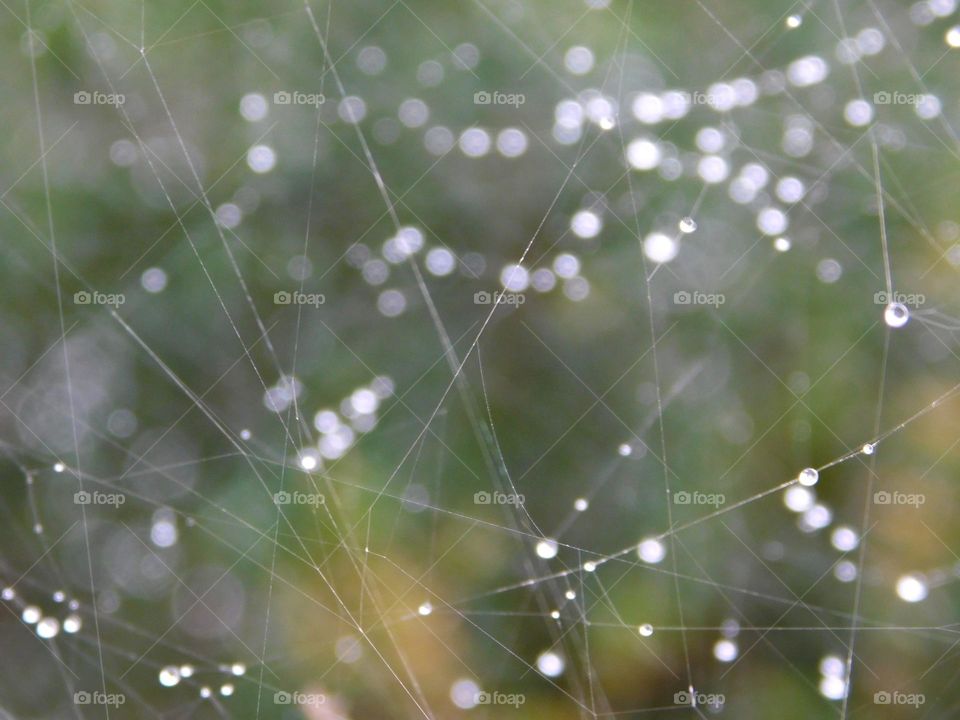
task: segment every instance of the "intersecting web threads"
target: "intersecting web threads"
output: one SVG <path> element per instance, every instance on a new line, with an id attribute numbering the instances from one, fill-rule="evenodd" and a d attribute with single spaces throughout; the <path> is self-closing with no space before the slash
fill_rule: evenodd
<path id="1" fill-rule="evenodd" d="M 258 6 L 36 3 L 5 7 L 9 132 L 3 193 L 3 449 L 6 484 L 0 578 L 5 657 L 0 706 L 5 717 L 433 718 L 464 717 L 951 717 L 958 712 L 954 602 L 960 570 L 954 508 L 960 313 L 953 300 L 960 254 L 955 195 L 960 30 L 957 0 L 766 3 L 517 2 L 267 3 Z"/>

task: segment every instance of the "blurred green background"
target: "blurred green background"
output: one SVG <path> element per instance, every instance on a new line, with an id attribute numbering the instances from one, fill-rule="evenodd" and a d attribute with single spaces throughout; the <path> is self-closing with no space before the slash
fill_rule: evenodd
<path id="1" fill-rule="evenodd" d="M 955 678 L 957 412 L 953 392 L 957 382 L 957 60 L 948 38 L 957 17 L 951 2 L 549 2 L 490 0 L 315 3 L 249 2 L 29 2 L 2 7 L 0 354 L 4 496 L 0 708 L 8 717 L 454 718 L 459 717 L 955 717 L 960 707 Z M 726 112 L 695 103 L 683 116 L 638 120 L 638 94 L 717 93 L 736 80 L 752 82 L 757 97 Z M 935 95 L 940 111 L 925 118 L 915 105 L 876 104 L 868 126 L 844 119 L 848 101 L 884 92 Z M 821 468 L 814 515 L 791 512 L 778 488 L 805 467 Z M 518 262 L 534 276 L 520 306 L 477 304 L 475 294 L 502 290 L 504 268 Z M 846 703 L 823 685 L 823 658 L 846 658 L 855 624 L 855 660 Z M 884 324 L 885 265 L 895 290 L 915 297 L 905 327 Z M 815 55 L 830 67 L 820 83 L 794 83 L 790 64 Z M 624 158 L 637 138 L 657 144 L 659 167 L 640 171 Z M 642 249 L 651 232 L 679 243 L 677 258 L 659 266 Z M 738 202 L 735 181 L 750 163 L 766 167 L 769 181 Z M 724 695 L 723 708 L 683 707 L 674 698 L 692 682 L 697 693 Z M 721 506 L 672 503 L 666 489 L 724 496 Z M 75 692 L 123 693 L 121 708 L 76 704 Z M 663 537 L 663 562 L 641 562 L 633 548 L 648 537 Z M 912 573 L 929 592 L 922 602 L 904 603 L 897 581 Z M 775 206 L 790 218 L 784 232 L 763 233 L 757 215 Z M 729 177 L 707 183 L 698 169 L 705 155 L 723 158 Z M 876 705 L 875 692 L 922 693 L 923 705 Z M 874 491 L 923 494 L 922 506 L 877 504 Z M 522 705 L 475 705 L 479 691 L 524 696 Z M 836 529 L 866 533 L 866 549 L 838 550 Z M 523 504 L 477 504 L 476 492 L 522 493 Z M 676 292 L 723 294 L 718 306 L 678 304 Z M 324 694 L 324 704 L 279 705 L 274 693 Z M 76 503 L 79 492 L 122 493 L 122 505 Z M 787 202 L 774 188 L 786 176 L 804 184 L 803 199 Z M 277 103 L 276 92 L 324 95 L 318 106 Z M 521 104 L 476 104 L 480 92 L 523 95 Z M 313 494 L 313 504 L 277 505 L 279 491 Z M 316 304 L 277 304 L 276 293 L 304 293 Z M 580 211 L 600 223 L 596 234 L 570 224 Z M 56 636 L 44 638 L 37 616 L 57 620 Z M 881 436 L 873 456 L 857 452 Z M 97 104 L 115 92 L 123 104 Z"/>

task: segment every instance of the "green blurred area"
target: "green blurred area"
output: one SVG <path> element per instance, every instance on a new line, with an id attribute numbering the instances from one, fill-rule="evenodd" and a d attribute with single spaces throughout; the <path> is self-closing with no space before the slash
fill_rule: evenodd
<path id="1" fill-rule="evenodd" d="M 3 62 L 0 311 L 5 507 L 1 578 L 44 602 L 58 588 L 81 600 L 85 631 L 59 645 L 63 666 L 10 614 L 5 621 L 0 707 L 17 719 L 76 716 L 66 689 L 106 686 L 129 697 L 121 717 L 298 717 L 272 700 L 275 690 L 327 693 L 329 702 L 309 718 L 675 716 L 690 667 L 698 691 L 726 695 L 723 717 L 832 717 L 840 710 L 818 691 L 820 659 L 845 651 L 858 586 L 860 625 L 919 628 L 858 633 L 849 717 L 951 717 L 956 711 L 951 624 L 959 536 L 952 518 L 959 418 L 952 402 L 913 418 L 956 385 L 955 218 L 957 63 L 942 41 L 946 19 L 918 28 L 902 3 L 841 3 L 814 3 L 794 31 L 783 20 L 801 6 L 749 1 L 672 3 L 427 2 L 311 4 L 335 73 L 301 4 L 203 1 L 199 3 L 40 2 L 4 9 Z M 804 180 L 809 195 L 789 210 L 791 250 L 780 254 L 756 227 L 756 211 L 696 177 L 697 131 L 708 124 L 727 133 L 724 155 L 735 172 L 750 161 Z M 637 92 L 705 91 L 715 82 L 759 76 L 805 55 L 820 55 L 832 65 L 827 81 L 724 114 L 697 107 L 676 123 L 643 126 L 629 112 Z M 943 121 L 922 120 L 908 107 L 882 107 L 879 120 L 898 140 L 877 149 L 893 289 L 926 297 L 906 328 L 889 330 L 874 296 L 886 289 L 871 137 L 843 120 L 847 100 L 881 91 L 917 92 L 917 70 L 943 104 Z M 823 471 L 816 491 L 837 524 L 860 528 L 870 508 L 862 585 L 836 581 L 829 529 L 802 533 L 775 488 L 805 467 L 825 466 L 909 419 L 868 458 L 858 456 Z M 309 475 L 296 467 L 297 452 L 317 440 L 312 418 L 383 375 L 397 388 L 346 456 Z M 591 292 L 577 303 L 555 288 L 515 308 L 475 305 L 474 293 L 497 290 L 504 266 L 547 267 L 563 252 L 577 255 Z M 427 248 L 447 247 L 463 262 L 446 278 L 397 262 L 384 286 L 373 286 L 352 262 L 359 242 L 375 256 L 397 231 L 375 173 L 401 225 L 420 228 Z M 428 152 L 424 138 L 430 128 L 462 130 L 522 128 L 530 144 L 522 158 Z M 581 142 L 563 146 L 552 137 L 558 102 L 601 94 L 619 103 L 618 125 L 607 132 L 587 121 Z M 686 171 L 676 181 L 626 167 L 623 146 L 639 136 L 669 144 Z M 668 232 L 696 206 L 697 227 L 674 262 L 656 269 L 641 251 L 648 232 Z M 237 110 L 245 94 L 325 93 L 321 109 L 270 104 L 266 118 L 248 123 Z M 837 41 L 874 26 L 890 36 L 882 53 L 850 68 L 834 59 Z M 523 706 L 458 709 L 450 686 L 465 677 L 491 692 L 524 693 Z M 121 488 L 131 499 L 118 510 L 92 508 L 76 530 L 77 466 L 86 487 Z M 714 508 L 668 505 L 665 480 L 673 491 L 718 493 L 745 506 L 702 521 Z M 816 123 L 814 151 L 792 158 L 781 146 L 785 123 L 796 114 Z M 264 393 L 288 374 L 303 384 L 296 404 L 278 415 L 264 407 Z M 927 572 L 932 590 L 925 603 L 904 605 L 893 592 L 897 576 Z M 660 565 L 637 563 L 636 542 L 669 531 L 668 516 L 678 528 Z M 159 552 L 148 545 L 156 510 L 176 512 L 179 542 Z M 719 664 L 712 652 L 725 619 L 742 624 L 736 665 Z M 290 508 L 280 517 L 270 496 L 281 489 L 324 492 L 326 506 Z M 926 708 L 877 707 L 873 693 L 897 688 L 926 694 Z M 569 218 L 581 208 L 597 208 L 605 224 L 597 239 L 571 235 Z M 872 505 L 868 488 L 925 494 L 921 509 Z M 583 77 L 564 70 L 564 52 L 574 44 L 592 48 L 596 66 Z M 427 103 L 430 120 L 416 129 L 397 122 L 398 105 L 411 97 Z M 221 574 L 209 597 L 237 612 L 227 631 L 195 603 Z M 359 130 L 339 117 L 341 85 L 367 107 Z M 564 675 L 550 680 L 530 666 L 550 647 L 567 660 Z M 726 298 L 718 308 L 676 306 L 674 292 L 698 290 Z M 475 492 L 522 492 L 524 508 L 475 505 Z M 171 689 L 157 683 L 159 668 L 190 662 L 200 671 Z M 324 295 L 321 307 L 275 305 L 274 293 L 298 291 Z M 276 168 L 253 173 L 246 154 L 259 143 L 276 150 Z M 475 105 L 475 92 L 523 93 L 521 107 Z M 76 105 L 80 91 L 125 94 L 124 107 Z M 117 309 L 73 303 L 81 291 L 124 294 Z M 365 46 L 383 49 L 387 67 L 370 76 L 356 62 Z M 376 305 L 385 288 L 403 292 L 406 310 L 387 318 Z M 117 408 L 134 412 L 137 430 L 123 438 L 107 426 Z M 241 224 L 219 229 L 211 215 L 227 202 L 243 208 Z M 236 694 L 201 702 L 197 689 L 230 681 Z M 545 561 L 533 552 L 540 537 L 560 538 L 558 557 Z M 167 273 L 163 292 L 146 292 L 141 277 L 151 267 Z M 431 60 L 444 69 L 441 83 L 424 87 L 417 70 Z M 837 283 L 818 279 L 818 265 L 831 257 L 843 267 Z M 477 66 L 466 69 L 453 52 L 465 42 L 479 52 Z M 100 648 L 93 628 L 90 567 L 98 590 Z M 313 268 L 301 284 L 289 264 L 301 255 Z M 240 679 L 218 668 L 237 660 L 248 665 Z M 363 631 L 359 660 L 344 652 Z"/>

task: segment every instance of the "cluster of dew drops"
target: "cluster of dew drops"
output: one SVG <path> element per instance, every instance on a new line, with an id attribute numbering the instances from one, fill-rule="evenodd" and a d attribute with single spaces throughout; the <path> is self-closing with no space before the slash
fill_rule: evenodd
<path id="1" fill-rule="evenodd" d="M 760 162 L 750 161 L 734 173 L 729 156 L 736 143 L 728 130 L 706 125 L 695 134 L 698 153 L 692 173 L 707 185 L 726 183 L 729 197 L 737 204 L 754 208 L 756 227 L 780 253 L 790 249 L 788 209 L 804 199 L 808 187 L 800 177 L 779 178 L 770 189 L 780 206 L 765 192 L 772 175 Z M 373 138 L 382 145 L 396 144 L 406 132 L 421 132 L 425 151 L 438 157 L 458 148 L 467 158 L 482 159 L 495 149 L 502 158 L 521 158 L 530 146 L 525 131 L 507 126 L 494 135 L 482 127 L 469 127 L 457 135 L 444 125 L 430 124 L 431 109 L 424 100 L 411 96 L 400 103 L 395 117 L 381 117 L 373 123 Z M 383 376 L 345 398 L 338 410 L 320 409 L 313 419 L 321 438 L 317 447 L 300 450 L 298 465 L 307 472 L 345 453 L 357 435 L 375 427 L 377 405 L 393 393 L 393 381 Z M 827 60 L 815 54 L 795 59 L 785 69 L 713 84 L 700 93 L 707 107 L 726 120 L 734 109 L 751 106 L 763 96 L 781 95 L 788 87 L 807 88 L 824 82 L 831 71 Z M 551 138 L 561 146 L 579 143 L 588 124 L 609 132 L 620 122 L 618 102 L 598 89 L 589 88 L 556 104 Z M 550 266 L 529 270 L 519 265 L 505 265 L 499 279 L 506 290 L 549 292 L 562 280 L 565 296 L 578 302 L 589 294 L 589 283 L 580 274 L 580 261 L 574 253 L 558 253 Z M 345 258 L 371 286 L 382 286 L 390 277 L 390 268 L 426 248 L 423 231 L 409 225 L 384 242 L 378 257 L 361 242 L 353 246 Z M 625 165 L 638 172 L 657 172 L 664 181 L 676 181 L 687 173 L 688 160 L 674 144 L 643 135 L 631 139 L 625 149 Z M 797 515 L 800 529 L 811 534 L 832 525 L 833 511 L 815 497 L 819 471 L 806 467 L 782 496 L 786 508 Z M 635 94 L 630 107 L 633 119 L 648 127 L 681 119 L 690 112 L 695 94 L 679 89 Z M 22 601 L 12 587 L 2 590 L 3 601 L 21 603 L 20 616 L 44 639 L 81 630 L 77 600 L 67 602 L 70 613 L 62 620 Z M 484 256 L 471 252 L 459 257 L 440 243 L 425 252 L 425 269 L 436 278 L 452 275 L 460 264 L 463 273 L 476 278 L 487 269 Z M 681 252 L 680 238 L 698 231 L 698 221 L 686 215 L 677 222 L 679 234 L 663 229 L 650 232 L 643 240 L 643 253 L 654 263 L 669 263 Z M 848 65 L 884 51 L 888 40 L 879 28 L 868 27 L 837 41 L 834 54 L 838 63 Z M 784 118 L 782 150 L 792 158 L 804 158 L 813 149 L 814 127 L 810 119 L 797 113 Z M 215 210 L 218 222 L 231 231 L 258 205 L 258 193 L 246 186 Z M 820 663 L 820 693 L 830 699 L 841 699 L 847 694 L 846 664 L 836 655 L 826 655 Z M 920 0 L 909 7 L 909 20 L 918 27 L 928 26 L 957 12 L 957 0 Z M 264 394 L 264 406 L 276 413 L 284 412 L 302 391 L 302 382 L 286 375 Z M 598 237 L 603 229 L 602 210 L 593 205 L 577 210 L 570 219 L 570 232 L 584 241 Z M 929 595 L 928 577 L 913 572 L 898 578 L 894 589 L 901 600 L 914 604 Z M 866 127 L 875 121 L 876 107 L 866 98 L 851 98 L 843 107 L 843 120 L 852 127 Z M 725 620 L 712 652 L 719 662 L 730 663 L 738 656 L 736 620 Z M 247 151 L 247 167 L 256 174 L 271 173 L 279 162 L 275 148 L 260 142 Z M 271 111 L 270 100 L 260 92 L 249 92 L 240 101 L 240 115 L 251 124 L 264 121 Z M 564 68 L 574 76 L 586 76 L 595 66 L 592 50 L 575 44 L 564 53 Z M 389 61 L 382 48 L 371 46 L 359 50 L 356 61 L 361 72 L 373 76 L 383 73 Z M 361 123 L 370 111 L 362 97 L 348 96 L 338 101 L 336 115 L 347 124 Z M 449 695 L 459 708 L 472 708 L 481 689 L 474 679 L 464 678 L 453 683 Z M 401 289 L 388 288 L 378 296 L 377 309 L 388 318 L 403 314 L 408 303 Z M 417 82 L 426 89 L 442 84 L 448 67 L 436 60 L 426 60 L 416 69 Z M 566 663 L 561 652 L 549 648 L 536 657 L 535 668 L 546 677 L 562 676 Z M 857 549 L 861 538 L 854 529 L 838 524 L 830 535 L 831 546 L 844 553 Z M 666 547 L 658 537 L 640 540 L 636 552 L 641 561 L 655 565 L 666 557 Z M 472 69 L 479 61 L 479 50 L 466 42 L 453 50 L 453 70 Z M 891 328 L 903 328 L 911 317 L 906 305 L 894 301 L 884 308 L 883 321 Z M 192 665 L 170 666 L 160 670 L 159 684 L 171 688 L 195 673 Z M 942 102 L 928 93 L 913 109 L 920 120 L 933 120 L 941 115 Z M 111 146 L 110 157 L 118 165 L 132 165 L 137 153 L 132 143 L 122 139 Z M 836 282 L 843 270 L 837 261 L 828 257 L 816 267 L 822 282 Z M 167 282 L 161 269 L 151 267 L 141 280 L 148 292 L 160 292 Z M 905 142 L 900 130 L 878 126 L 878 142 L 898 150 Z M 308 259 L 297 256 L 287 269 L 295 280 L 306 280 L 313 270 Z M 534 548 L 539 558 L 549 560 L 558 555 L 559 541 L 543 537 Z M 834 575 L 841 583 L 856 580 L 858 566 L 845 559 L 835 566 Z M 944 30 L 945 45 L 960 49 L 960 24 Z M 803 26 L 803 14 L 792 14 L 784 20 L 788 31 Z M 640 637 L 652 637 L 655 627 L 644 623 L 637 628 Z M 246 672 L 241 663 L 220 669 L 236 676 Z M 608 7 L 610 0 L 585 0 L 593 9 Z M 430 616 L 433 606 L 426 601 L 417 609 L 420 616 Z M 233 694 L 232 682 L 218 688 L 223 697 Z M 586 511 L 589 501 L 579 497 L 574 509 Z M 876 446 L 865 443 L 860 452 L 872 456 Z M 594 572 L 599 563 L 587 561 L 582 570 Z M 208 698 L 215 692 L 205 684 L 199 694 Z M 65 594 L 53 594 L 54 603 L 65 603 Z M 630 455 L 630 446 L 622 445 L 619 454 Z M 577 593 L 568 589 L 566 599 L 573 600 Z M 250 430 L 243 430 L 240 437 L 250 439 Z"/>

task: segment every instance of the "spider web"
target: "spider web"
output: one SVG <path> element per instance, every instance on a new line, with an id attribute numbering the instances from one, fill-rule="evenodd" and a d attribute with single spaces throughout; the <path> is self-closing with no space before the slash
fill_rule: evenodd
<path id="1" fill-rule="evenodd" d="M 751 3 L 513 2 L 260 5 L 26 3 L 5 6 L 9 128 L 4 191 L 3 457 L 7 485 L 0 576 L 5 617 L 1 708 L 7 717 L 710 717 L 902 717 L 953 717 L 958 709 L 952 605 L 960 548 L 952 517 L 959 321 L 952 300 L 960 254 L 954 210 L 957 14 L 956 1 Z"/>

